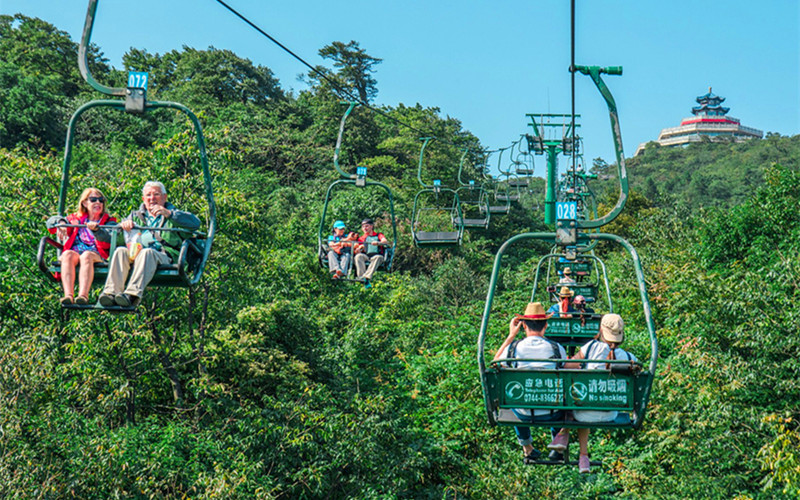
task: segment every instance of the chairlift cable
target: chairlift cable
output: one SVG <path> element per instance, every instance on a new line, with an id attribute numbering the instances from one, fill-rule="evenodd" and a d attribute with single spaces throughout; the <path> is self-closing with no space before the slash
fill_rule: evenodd
<path id="1" fill-rule="evenodd" d="M 343 88 L 339 85 L 318 67 L 312 65 L 268 33 L 262 29 L 228 4 L 223 0 L 214 0 L 254 29 L 274 43 L 302 64 L 318 75 L 327 82 L 337 91 L 346 96 L 347 100 L 356 102 L 368 109 L 398 124 L 418 133 L 422 137 L 433 137 L 451 146 L 458 148 L 464 147 L 450 141 L 444 140 L 439 138 L 435 135 L 417 128 L 402 121 L 375 107 L 353 95 L 348 89 Z"/>

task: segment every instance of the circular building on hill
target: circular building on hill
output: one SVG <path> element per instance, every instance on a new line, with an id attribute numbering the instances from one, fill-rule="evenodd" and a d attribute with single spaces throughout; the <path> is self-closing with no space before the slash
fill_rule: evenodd
<path id="1" fill-rule="evenodd" d="M 713 94 L 710 87 L 708 93 L 696 98 L 698 105 L 691 109 L 693 116 L 683 119 L 680 126 L 662 129 L 656 142 L 661 146 L 677 146 L 705 140 L 716 141 L 726 141 L 732 138 L 737 142 L 755 138 L 763 138 L 763 131 L 741 125 L 739 119 L 727 116 L 729 108 L 721 105 L 725 98 Z M 648 143 L 643 143 L 638 146 L 635 155 L 640 154 Z"/>

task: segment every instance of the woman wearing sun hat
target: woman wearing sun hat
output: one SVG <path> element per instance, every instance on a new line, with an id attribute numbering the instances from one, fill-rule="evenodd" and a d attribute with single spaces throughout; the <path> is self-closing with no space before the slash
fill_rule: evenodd
<path id="1" fill-rule="evenodd" d="M 572 359 L 601 360 L 595 363 L 567 363 L 564 368 L 585 369 L 608 369 L 610 364 L 605 361 L 612 360 L 638 361 L 635 356 L 619 347 L 624 340 L 624 322 L 618 314 L 607 314 L 602 317 L 598 334 L 589 342 L 582 346 Z M 578 422 L 604 422 L 613 421 L 618 415 L 617 411 L 577 410 L 572 413 Z M 578 429 L 579 447 L 580 445 L 579 468 L 580 472 L 587 474 L 590 470 L 590 461 L 588 455 L 588 443 L 589 429 Z M 566 429 L 562 429 L 547 448 L 560 451 L 565 450 L 570 432 Z"/>
<path id="2" fill-rule="evenodd" d="M 542 304 L 538 302 L 528 303 L 524 314 L 518 314 L 510 321 L 509 334 L 495 355 L 493 360 L 506 359 L 566 359 L 566 352 L 560 344 L 544 337 L 548 317 Z M 533 422 L 560 421 L 565 417 L 562 411 L 519 409 L 511 409 L 522 422 Z M 525 464 L 535 460 L 540 456 L 540 452 L 533 447 L 531 435 L 529 427 L 514 427 L 518 440 L 523 449 Z M 527 369 L 554 369 L 560 367 L 558 362 L 552 361 L 508 361 L 508 365 L 514 368 Z M 521 328 L 527 337 L 518 341 L 514 341 Z"/>
<path id="3" fill-rule="evenodd" d="M 559 302 L 553 305 L 548 309 L 547 313 L 554 317 L 571 317 L 571 313 L 576 311 L 571 304 L 571 300 L 574 294 L 573 290 L 566 286 L 562 286 L 559 292 Z"/>

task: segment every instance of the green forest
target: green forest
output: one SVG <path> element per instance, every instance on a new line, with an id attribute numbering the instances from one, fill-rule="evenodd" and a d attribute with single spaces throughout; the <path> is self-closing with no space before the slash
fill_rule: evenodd
<path id="1" fill-rule="evenodd" d="M 102 85 L 123 86 L 128 70 L 150 73 L 149 99 L 178 101 L 192 109 L 202 122 L 213 180 L 218 229 L 205 275 L 193 288 L 149 288 L 135 314 L 68 311 L 60 307 L 61 288 L 38 269 L 35 255 L 48 217 L 57 213 L 66 130 L 71 115 L 81 104 L 100 97 L 79 76 L 77 42 L 45 20 L 0 15 L 0 496 L 4 498 L 698 498 L 800 498 L 800 247 L 800 136 L 771 135 L 745 144 L 695 143 L 684 149 L 650 147 L 627 163 L 632 189 L 624 213 L 602 230 L 628 239 L 641 255 L 660 345 L 658 367 L 645 423 L 639 431 L 591 432 L 590 453 L 604 464 L 587 475 L 572 467 L 526 466 L 512 429 L 488 426 L 476 360 L 476 343 L 495 254 L 506 239 L 523 232 L 544 231 L 540 192 L 526 193 L 508 215 L 493 217 L 488 231 L 468 231 L 457 249 L 415 248 L 410 231 L 420 145 L 419 134 L 392 118 L 439 137 L 426 150 L 426 178 L 454 183 L 462 148 L 481 151 L 482 143 L 455 118 L 414 103 L 380 107 L 380 114 L 358 106 L 348 121 L 340 158 L 343 168 L 368 167 L 370 178 L 389 185 L 394 196 L 398 237 L 393 273 L 378 271 L 371 286 L 333 281 L 317 260 L 317 234 L 327 187 L 339 177 L 332 164 L 339 123 L 347 107 L 328 81 L 309 73 L 307 91 L 287 92 L 271 71 L 227 50 L 183 48 L 159 55 L 131 47 L 121 68 L 113 68 L 96 45 L 88 51 L 91 72 Z M 69 211 L 83 188 L 94 186 L 106 193 L 109 211 L 121 219 L 138 206 L 145 181 L 164 181 L 172 203 L 207 220 L 208 210 L 192 124 L 181 114 L 163 109 L 140 116 L 92 109 L 78 123 L 70 177 Z M 508 319 L 524 310 L 530 296 L 533 268 L 549 247 L 533 245 L 506 256 L 487 345 L 490 358 L 508 333 Z M 631 261 L 614 246 L 600 245 L 596 250 L 608 268 L 615 308 L 632 330 L 625 348 L 645 360 L 650 352 Z M 334 42 L 319 51 L 333 69 L 328 78 L 367 101 L 379 91 L 375 59 L 356 42 Z M 331 211 L 354 229 L 363 217 L 375 218 L 378 230 L 389 235 L 390 215 L 384 194 L 355 188 L 333 200 Z M 596 160 L 594 169 L 606 180 L 594 181 L 603 214 L 616 202 L 615 167 Z M 550 435 L 534 431 L 534 447 L 545 449 Z"/>

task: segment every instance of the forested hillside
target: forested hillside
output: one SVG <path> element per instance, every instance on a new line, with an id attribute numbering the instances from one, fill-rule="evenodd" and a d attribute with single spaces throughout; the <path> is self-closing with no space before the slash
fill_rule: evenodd
<path id="1" fill-rule="evenodd" d="M 192 49 L 152 55 L 143 47 L 127 52 L 124 68 L 112 69 L 96 48 L 90 52 L 93 75 L 103 83 L 121 85 L 128 69 L 151 72 L 150 98 L 183 102 L 199 115 L 206 137 L 220 226 L 202 283 L 191 289 L 149 288 L 136 314 L 68 313 L 59 307 L 60 287 L 37 270 L 36 251 L 47 217 L 56 213 L 66 126 L 72 111 L 95 96 L 77 74 L 77 46 L 66 34 L 42 20 L 0 15 L 0 420 L 0 498 L 14 498 L 793 498 L 800 497 L 800 310 L 795 305 L 800 299 L 800 144 L 797 137 L 773 137 L 743 145 L 699 144 L 686 149 L 649 150 L 628 164 L 635 191 L 623 215 L 604 230 L 628 237 L 642 256 L 660 342 L 659 363 L 646 422 L 639 432 L 592 432 L 591 456 L 605 465 L 584 476 L 574 468 L 525 466 L 513 430 L 487 426 L 476 362 L 476 341 L 494 253 L 507 238 L 522 231 L 546 231 L 532 194 L 524 197 L 507 216 L 493 218 L 490 230 L 470 232 L 457 250 L 414 249 L 408 227 L 417 183 L 418 133 L 359 106 L 347 124 L 341 164 L 369 166 L 369 177 L 388 184 L 394 193 L 398 223 L 398 244 L 394 273 L 378 273 L 372 287 L 332 281 L 317 261 L 317 231 L 327 186 L 338 177 L 331 164 L 338 126 L 345 107 L 326 81 L 309 77 L 309 90 L 289 94 L 268 70 L 221 48 Z M 139 117 L 89 110 L 79 124 L 72 167 L 70 209 L 83 187 L 98 186 L 109 198 L 109 211 L 122 217 L 138 204 L 145 180 L 162 180 L 173 203 L 208 219 L 191 123 L 168 110 Z M 441 137 L 426 150 L 426 176 L 454 182 L 461 146 L 479 149 L 482 144 L 454 118 L 409 102 L 382 108 L 386 114 Z M 492 355 L 507 334 L 508 318 L 523 311 L 530 294 L 533 267 L 547 248 L 530 247 L 507 257 L 488 347 Z M 631 334 L 626 348 L 646 359 L 648 347 L 631 263 L 613 247 L 598 248 L 608 267 L 617 312 L 627 319 Z M 320 50 L 335 69 L 337 81 L 370 99 L 379 89 L 378 72 L 353 76 L 354 61 L 376 61 L 358 44 L 333 43 Z M 389 220 L 385 198 L 361 191 L 335 200 L 333 209 L 352 226 L 368 215 L 385 231 Z M 543 432 L 533 434 L 540 450 L 550 441 Z"/>

